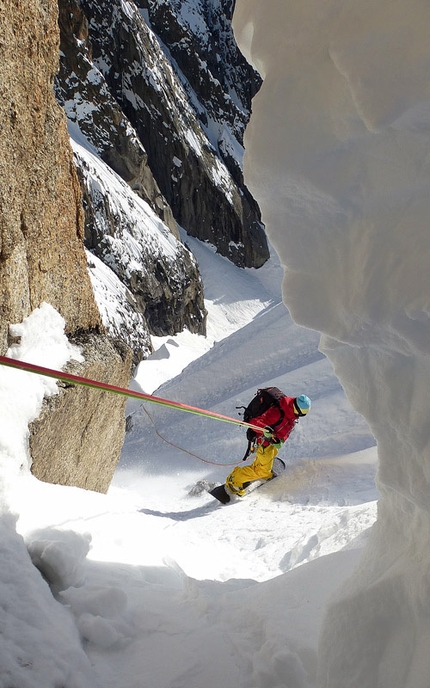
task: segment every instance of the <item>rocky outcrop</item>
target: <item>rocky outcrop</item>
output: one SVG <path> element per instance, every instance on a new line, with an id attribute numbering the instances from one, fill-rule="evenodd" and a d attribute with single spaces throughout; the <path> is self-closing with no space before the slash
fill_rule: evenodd
<path id="1" fill-rule="evenodd" d="M 73 142 L 84 198 L 86 221 L 86 243 L 91 253 L 89 257 L 90 275 L 105 325 L 110 332 L 126 341 L 132 349 L 134 365 L 147 356 L 152 349 L 149 333 L 160 336 L 182 331 L 185 327 L 192 332 L 205 333 L 206 313 L 203 296 L 203 287 L 196 261 L 188 249 L 175 237 L 146 203 L 94 155 L 84 148 Z"/>
<path id="2" fill-rule="evenodd" d="M 89 276 L 84 246 L 84 216 L 80 186 L 77 176 L 64 113 L 54 98 L 53 81 L 58 66 L 59 42 L 57 6 L 55 0 L 28 0 L 24 2 L 5 0 L 0 7 L 0 43 L 2 50 L 0 69 L 0 176 L 0 350 L 3 354 L 7 351 L 10 324 L 20 322 L 45 301 L 54 307 L 65 320 L 65 331 L 70 337 L 77 336 L 87 359 L 79 368 L 80 374 L 128 386 L 130 377 L 131 355 L 124 346 L 113 345 L 106 335 Z M 105 491 L 108 486 L 118 459 L 124 435 L 124 398 L 115 403 L 109 398 L 69 388 L 44 409 L 41 420 L 33 424 L 31 444 L 34 474 L 44 480 Z"/>
<path id="3" fill-rule="evenodd" d="M 67 115 L 83 197 L 85 216 L 85 245 L 96 259 L 89 258 L 91 279 L 104 324 L 110 334 L 121 338 L 132 347 L 134 365 L 152 352 L 151 335 L 173 335 L 186 327 L 192 332 L 205 334 L 206 316 L 203 297 L 203 286 L 196 261 L 180 240 L 178 228 L 171 209 L 161 192 L 148 164 L 146 151 L 138 135 L 111 92 L 102 73 L 94 63 L 87 19 L 78 0 L 62 0 L 60 4 L 61 52 L 61 67 L 56 83 L 56 94 Z"/>
<path id="4" fill-rule="evenodd" d="M 170 14 L 167 18 L 159 17 L 155 3 L 141 3 L 141 11 L 133 2 L 80 0 L 76 19 L 61 22 L 64 34 L 62 65 L 57 91 L 70 120 L 100 152 L 101 157 L 146 198 L 142 191 L 144 184 L 136 182 L 129 168 L 137 169 L 136 160 L 144 160 L 156 181 L 157 197 L 149 201 L 156 212 L 166 212 L 165 203 L 171 209 L 176 221 L 190 234 L 213 244 L 218 251 L 240 266 L 259 267 L 267 260 L 269 253 L 258 207 L 243 183 L 241 164 L 243 130 L 249 117 L 250 99 L 259 87 L 260 79 L 235 48 L 230 23 L 232 3 L 218 0 L 205 3 L 194 2 L 193 10 L 198 16 L 199 35 L 192 36 L 195 27 L 183 23 L 183 17 Z M 190 36 L 181 56 L 193 53 L 179 65 L 155 34 L 158 30 L 169 42 L 173 51 L 181 36 Z M 70 16 L 71 0 L 60 0 L 63 16 Z M 99 111 L 99 103 L 110 99 L 111 116 Z M 162 33 L 165 23 L 172 27 L 171 34 Z M 239 85 L 245 77 L 248 85 Z M 153 31 L 145 20 L 153 23 Z M 83 11 L 89 24 L 82 18 Z"/>
<path id="5" fill-rule="evenodd" d="M 31 472 L 39 479 L 50 483 L 75 486 L 104 493 L 108 490 L 122 447 L 125 431 L 124 397 L 82 386 L 69 386 L 59 382 L 60 393 L 48 399 L 40 416 L 31 426 L 30 445 L 32 460 Z M 85 359 L 84 364 L 73 361 L 67 365 L 66 370 L 77 375 L 82 375 L 117 386 L 128 387 L 131 361 L 131 350 L 120 341 L 94 335 L 81 335 L 72 339 L 80 348 Z"/>
<path id="6" fill-rule="evenodd" d="M 244 185 L 241 162 L 238 158 L 234 143 L 243 144 L 244 132 L 249 120 L 252 99 L 261 87 L 262 79 L 252 66 L 247 62 L 238 47 L 232 29 L 232 20 L 235 0 L 213 0 L 202 2 L 198 0 L 185 0 L 181 3 L 161 2 L 154 0 L 136 0 L 136 5 L 142 10 L 152 29 L 166 48 L 178 75 L 187 90 L 195 95 L 199 106 L 194 108 L 198 119 L 212 144 L 239 185 Z"/>
<path id="7" fill-rule="evenodd" d="M 57 98 L 65 110 L 72 133 L 76 127 L 92 145 L 102 160 L 129 184 L 132 189 L 147 202 L 177 237 L 177 226 L 169 205 L 163 196 L 147 163 L 147 154 L 134 129 L 107 87 L 104 77 L 92 62 L 92 46 L 89 38 L 88 21 L 78 0 L 59 0 L 60 48 L 60 67 L 55 83 L 55 87 Z"/>
<path id="8" fill-rule="evenodd" d="M 53 79 L 58 66 L 58 35 L 56 3 L 52 0 L 41 5 L 34 0 L 23 3 L 5 0 L 0 10 L 0 41 L 2 56 L 0 64 L 0 179 L 0 351 L 7 350 L 8 323 L 20 321 L 44 300 L 50 303 L 65 317 L 67 331 L 102 327 L 87 271 L 85 255 L 83 249 L 83 215 L 80 189 L 74 166 L 64 114 L 56 102 L 53 93 Z"/>

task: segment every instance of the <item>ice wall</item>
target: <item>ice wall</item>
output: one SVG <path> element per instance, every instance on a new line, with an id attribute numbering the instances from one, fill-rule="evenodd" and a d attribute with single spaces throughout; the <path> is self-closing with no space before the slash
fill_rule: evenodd
<path id="1" fill-rule="evenodd" d="M 269 236 L 285 266 L 284 299 L 296 322 L 322 332 L 321 347 L 330 358 L 353 406 L 368 419 L 378 443 L 380 466 L 378 479 L 381 492 L 378 523 L 358 571 L 339 593 L 328 610 L 320 648 L 320 687 L 332 688 L 428 688 L 430 672 L 430 344 L 430 44 L 430 4 L 425 0 L 323 0 L 237 0 L 234 22 L 236 36 L 244 52 L 265 78 L 263 86 L 253 102 L 253 114 L 246 136 L 245 172 L 247 184 L 260 203 Z"/>

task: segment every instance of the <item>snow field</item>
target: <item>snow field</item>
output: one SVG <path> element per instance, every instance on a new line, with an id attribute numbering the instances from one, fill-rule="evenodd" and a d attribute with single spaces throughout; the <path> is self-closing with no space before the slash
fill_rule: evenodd
<path id="1" fill-rule="evenodd" d="M 199 480 L 222 481 L 230 467 L 203 463 L 157 439 L 153 427 L 139 405 L 130 400 L 131 427 L 117 474 L 108 495 L 41 483 L 29 474 L 24 428 L 46 392 L 43 378 L 32 379 L 39 387 L 32 408 L 20 407 L 16 380 L 21 376 L 24 393 L 30 381 L 18 370 L 11 385 L 1 377 L 2 398 L 16 402 L 15 426 L 3 426 L 3 443 L 20 436 L 19 452 L 9 441 L 15 464 L 2 452 L 1 464 L 6 486 L 2 496 L 4 553 L 0 570 L 0 603 L 8 610 L 3 635 L 9 658 L 0 671 L 0 686 L 7 688 L 11 681 L 23 688 L 83 688 L 200 687 L 214 685 L 253 687 L 286 685 L 299 688 L 315 685 L 318 634 L 326 598 L 353 567 L 375 517 L 375 452 L 368 429 L 350 408 L 315 347 L 315 334 L 302 332 L 280 315 L 282 307 L 252 271 L 240 271 L 233 289 L 241 293 L 253 284 L 253 310 L 246 326 L 231 293 L 225 292 L 214 318 L 220 341 L 184 369 L 180 346 L 171 343 L 171 374 L 184 371 L 163 385 L 163 394 L 234 415 L 236 402 L 245 401 L 262 381 L 295 387 L 307 381 L 321 397 L 326 388 L 330 422 L 323 422 L 316 393 L 314 423 L 297 429 L 286 457 L 287 473 L 232 506 L 221 507 L 205 493 L 191 497 L 189 493 Z M 223 464 L 239 462 L 246 444 L 243 429 L 189 415 L 180 419 L 151 410 L 162 433 L 208 460 Z M 62 332 L 63 324 L 46 305 L 20 325 L 22 336 L 12 355 L 30 360 L 51 365 L 54 351 L 59 367 L 72 354 Z M 213 276 L 222 275 L 224 260 L 209 250 L 201 263 Z M 258 348 L 258 359 L 246 366 L 239 366 L 263 333 L 273 346 Z M 323 437 L 323 425 L 330 439 L 323 446 L 323 455 L 307 452 L 316 437 Z M 356 450 L 342 461 L 341 443 Z M 237 318 L 237 331 L 222 337 Z M 338 438 L 338 411 L 344 427 Z M 283 344 L 286 332 L 293 344 Z M 138 376 L 144 375 L 145 364 L 141 364 Z"/>

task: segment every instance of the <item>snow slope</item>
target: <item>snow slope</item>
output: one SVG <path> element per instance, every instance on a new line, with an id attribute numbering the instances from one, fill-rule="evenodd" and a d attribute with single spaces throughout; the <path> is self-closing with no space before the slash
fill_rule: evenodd
<path id="1" fill-rule="evenodd" d="M 366 423 L 351 409 L 325 358 L 318 352 L 316 333 L 295 327 L 279 300 L 279 268 L 274 260 L 263 272 L 237 270 L 207 247 L 201 247 L 200 266 L 208 287 L 208 307 L 212 337 L 203 356 L 199 336 L 184 354 L 196 360 L 160 388 L 156 393 L 235 415 L 235 405 L 245 402 L 258 385 L 275 382 L 289 391 L 304 389 L 314 396 L 314 408 L 283 450 L 287 473 L 232 506 L 222 507 L 205 493 L 189 494 L 200 480 L 223 480 L 232 463 L 239 463 L 245 445 L 244 430 L 218 422 L 149 410 L 160 433 L 200 456 L 203 461 L 175 449 L 156 437 L 153 425 L 139 405 L 130 401 L 131 426 L 118 472 L 108 495 L 41 483 L 28 473 L 27 419 L 37 413 L 43 393 L 55 393 L 53 384 L 19 371 L 0 369 L 2 506 L 1 532 L 0 603 L 3 609 L 0 674 L 0 688 L 57 688 L 136 688 L 267 687 L 303 688 L 315 685 L 318 637 L 326 598 L 352 570 L 376 515 L 375 448 Z M 41 364 L 60 365 L 77 351 L 71 350 L 62 332 L 61 317 L 45 305 L 18 327 L 23 339 L 8 354 Z M 168 343 L 171 376 L 183 369 L 181 335 Z M 138 380 L 146 380 L 145 366 L 154 385 L 155 375 L 150 360 L 139 367 Z M 233 297 L 249 295 L 243 307 Z M 52 592 L 32 561 L 50 582 Z M 6 419 L 5 408 L 15 409 Z"/>

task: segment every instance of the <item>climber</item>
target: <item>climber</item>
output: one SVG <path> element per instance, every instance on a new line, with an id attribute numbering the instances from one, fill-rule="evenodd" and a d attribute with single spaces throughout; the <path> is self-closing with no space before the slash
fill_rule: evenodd
<path id="1" fill-rule="evenodd" d="M 250 416 L 248 412 L 247 421 L 262 428 L 261 432 L 250 430 L 247 435 L 251 445 L 249 453 L 255 452 L 256 456 L 251 465 L 242 467 L 236 466 L 226 479 L 225 488 L 227 492 L 234 495 L 243 496 L 250 483 L 257 480 L 267 480 L 273 477 L 272 469 L 274 460 L 283 444 L 288 438 L 299 418 L 306 415 L 311 407 L 311 402 L 308 396 L 301 394 L 296 397 L 288 397 L 275 388 L 268 388 L 277 392 L 277 403 L 259 415 Z M 256 399 L 261 394 L 269 390 L 259 390 Z"/>

